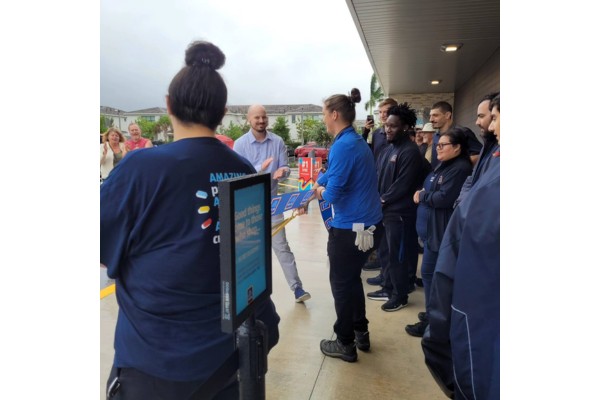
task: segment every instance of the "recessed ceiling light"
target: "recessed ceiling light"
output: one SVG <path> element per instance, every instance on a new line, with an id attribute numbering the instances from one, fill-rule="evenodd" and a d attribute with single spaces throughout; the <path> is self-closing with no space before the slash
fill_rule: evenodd
<path id="1" fill-rule="evenodd" d="M 433 80 L 429 82 L 431 83 L 429 84 L 433 85 L 437 85 L 441 83 L 441 80 Z"/>
<path id="2" fill-rule="evenodd" d="M 462 44 L 461 43 L 458 43 L 454 44 L 445 44 L 441 46 L 440 50 L 444 52 L 455 52 L 459 50 L 462 46 Z"/>

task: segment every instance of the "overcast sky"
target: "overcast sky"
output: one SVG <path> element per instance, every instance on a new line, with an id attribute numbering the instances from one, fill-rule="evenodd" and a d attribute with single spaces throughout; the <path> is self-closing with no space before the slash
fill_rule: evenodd
<path id="1" fill-rule="evenodd" d="M 294 1 L 254 0 L 250 1 L 232 0 L 211 1 L 207 0 L 101 0 L 100 31 L 100 105 L 130 111 L 153 107 L 165 107 L 164 97 L 171 79 L 183 65 L 185 49 L 192 40 L 207 40 L 219 46 L 226 56 L 225 66 L 220 70 L 228 87 L 228 105 L 259 104 L 315 104 L 320 106 L 327 96 L 339 93 L 347 94 L 353 86 L 360 89 L 363 99 L 357 107 L 357 118 L 365 119 L 364 103 L 368 100 L 370 79 L 373 71 L 345 0 L 308 0 Z"/>

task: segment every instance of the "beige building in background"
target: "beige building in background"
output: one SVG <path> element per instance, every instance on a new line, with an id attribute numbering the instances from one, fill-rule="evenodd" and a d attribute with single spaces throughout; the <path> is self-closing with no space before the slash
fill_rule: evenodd
<path id="1" fill-rule="evenodd" d="M 322 119 L 322 107 L 311 104 L 289 104 L 285 105 L 264 105 L 269 117 L 269 127 L 272 127 L 279 116 L 284 117 L 290 129 L 290 139 L 293 141 L 299 141 L 296 123 L 306 119 Z M 127 129 L 129 124 L 140 119 L 144 119 L 154 122 L 158 121 L 162 116 L 167 116 L 167 109 L 158 107 L 133 111 L 126 111 L 110 107 L 100 106 L 100 114 L 108 118 L 108 125 L 117 127 L 123 134 L 128 135 Z M 221 124 L 217 129 L 218 132 L 222 128 L 227 128 L 231 122 L 235 125 L 244 125 L 246 122 L 246 116 L 249 105 L 227 105 L 228 110 Z M 159 134 L 155 139 L 165 141 L 172 137 L 172 133 L 166 133 L 162 135 Z"/>

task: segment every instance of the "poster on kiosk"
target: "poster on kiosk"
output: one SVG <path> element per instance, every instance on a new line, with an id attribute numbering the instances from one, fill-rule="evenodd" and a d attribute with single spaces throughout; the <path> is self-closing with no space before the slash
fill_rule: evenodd
<path id="1" fill-rule="evenodd" d="M 272 292 L 271 257 L 271 235 L 270 188 L 271 183 L 270 174 L 262 173 L 221 181 L 218 186 L 219 194 L 220 254 L 221 263 L 222 331 L 232 333 L 250 316 L 259 305 L 268 299 Z"/>

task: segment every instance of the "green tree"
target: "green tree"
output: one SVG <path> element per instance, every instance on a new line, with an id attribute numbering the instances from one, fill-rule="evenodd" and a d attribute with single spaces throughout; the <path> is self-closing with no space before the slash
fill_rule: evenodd
<path id="1" fill-rule="evenodd" d="M 136 123 L 140 128 L 143 137 L 152 140 L 154 140 L 154 138 L 156 130 L 157 122 L 153 121 L 149 121 L 145 119 L 140 118 L 135 121 Z"/>
<path id="2" fill-rule="evenodd" d="M 384 95 L 383 91 L 374 72 L 371 78 L 370 89 L 370 96 L 369 100 L 365 104 L 365 110 L 368 110 L 370 115 L 374 114 L 373 113 L 373 107 L 376 107 L 379 102 L 383 99 Z"/>
<path id="3" fill-rule="evenodd" d="M 108 119 L 106 116 L 101 114 L 100 117 L 100 131 L 101 135 L 103 133 L 109 128 Z"/>
<path id="4" fill-rule="evenodd" d="M 316 119 L 310 118 L 306 118 L 301 121 L 297 122 L 296 125 L 299 137 L 303 140 L 303 143 L 313 141 L 325 146 L 331 142 L 331 136 L 327 134 L 326 127 L 323 121 Z"/>
<path id="5" fill-rule="evenodd" d="M 170 116 L 165 115 L 160 117 L 160 119 L 156 122 L 155 127 L 155 132 L 156 134 L 160 133 L 164 133 L 173 132 L 173 129 L 171 121 L 169 117 Z"/>
<path id="6" fill-rule="evenodd" d="M 274 133 L 281 137 L 287 145 L 290 141 L 290 130 L 288 126 L 286 118 L 282 116 L 278 116 L 276 119 L 275 123 L 271 129 L 270 130 Z"/>
<path id="7" fill-rule="evenodd" d="M 234 140 L 236 140 L 244 134 L 250 130 L 250 126 L 247 122 L 243 125 L 234 124 L 233 121 L 230 121 L 229 126 L 226 128 L 222 126 L 219 130 L 219 133 L 227 136 Z"/>

